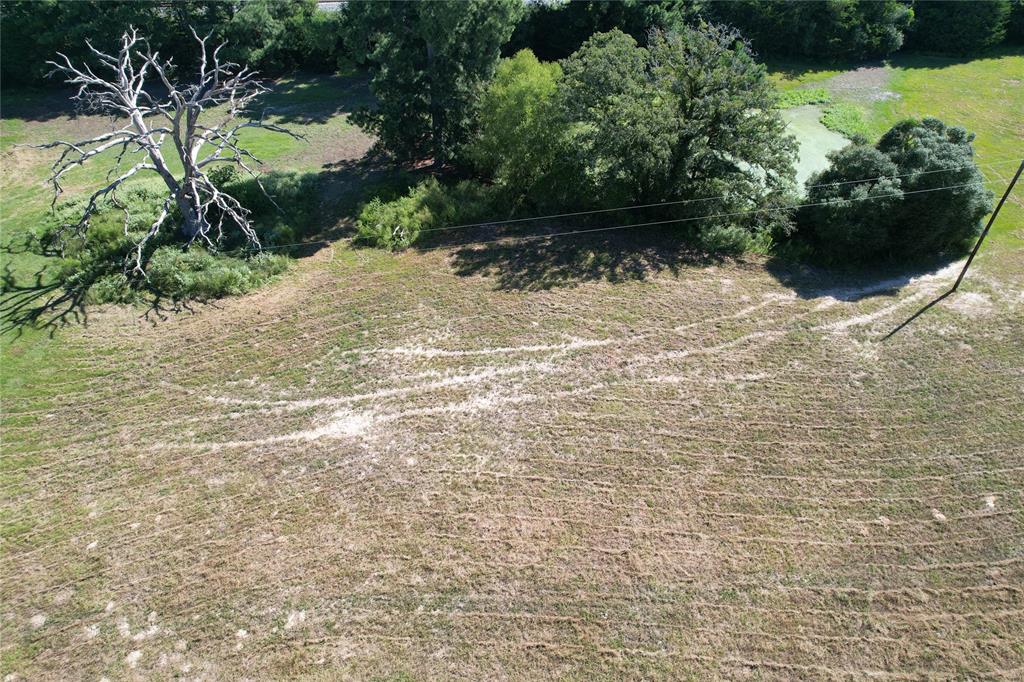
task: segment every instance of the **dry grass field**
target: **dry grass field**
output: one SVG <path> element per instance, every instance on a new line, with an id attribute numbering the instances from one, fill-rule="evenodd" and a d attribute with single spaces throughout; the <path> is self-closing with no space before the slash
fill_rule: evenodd
<path id="1" fill-rule="evenodd" d="M 1022 677 L 1024 668 L 1024 237 L 1019 224 L 1002 226 L 962 289 L 887 341 L 884 335 L 949 286 L 959 264 L 904 275 L 841 277 L 750 258 L 707 263 L 628 236 L 389 253 L 328 244 L 263 291 L 174 313 L 113 306 L 91 311 L 87 324 L 8 341 L 5 347 L 0 567 L 0 671 L 11 679 L 325 679 L 917 678 Z M 6 168 L 4 190 L 30 191 Z M 1010 217 L 1023 215 L 1019 191 Z"/>

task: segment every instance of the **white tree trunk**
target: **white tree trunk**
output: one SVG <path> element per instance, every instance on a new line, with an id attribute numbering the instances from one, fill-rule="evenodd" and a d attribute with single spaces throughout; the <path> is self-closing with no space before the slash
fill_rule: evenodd
<path id="1" fill-rule="evenodd" d="M 285 128 L 258 120 L 237 121 L 257 97 L 269 91 L 249 68 L 219 61 L 220 45 L 210 53 L 206 40 L 193 33 L 202 51 L 197 83 L 181 86 L 171 81 L 168 74 L 170 67 L 131 29 L 123 35 L 117 56 L 88 47 L 110 75 L 101 79 L 89 66 L 77 67 L 62 53 L 63 63 L 51 62 L 55 71 L 68 76 L 66 82 L 80 86 L 75 98 L 90 108 L 127 119 L 125 127 L 79 142 L 56 141 L 39 147 L 64 149 L 52 168 L 50 180 L 54 188 L 54 205 L 62 192 L 61 176 L 106 150 L 119 148 L 118 163 L 128 154 L 142 151 L 146 158 L 91 195 L 78 224 L 63 226 L 84 234 L 101 201 L 115 196 L 116 190 L 137 173 L 150 170 L 161 177 L 169 192 L 160 215 L 136 247 L 135 269 L 141 271 L 144 245 L 157 233 L 170 214 L 170 206 L 176 206 L 183 220 L 179 230 L 188 245 L 199 238 L 211 245 L 220 237 L 225 218 L 236 226 L 254 246 L 261 247 L 247 210 L 233 197 L 220 191 L 208 178 L 204 169 L 215 163 L 230 163 L 243 168 L 263 190 L 257 171 L 248 164 L 259 160 L 238 144 L 238 133 L 243 128 L 258 127 L 300 138 Z M 170 171 L 164 155 L 164 142 L 170 140 L 184 170 L 180 178 Z M 157 100 L 145 89 L 150 72 L 156 76 L 168 94 Z M 227 107 L 220 121 L 207 123 L 201 116 L 212 119 L 222 105 Z M 204 146 L 211 151 L 202 157 Z"/>

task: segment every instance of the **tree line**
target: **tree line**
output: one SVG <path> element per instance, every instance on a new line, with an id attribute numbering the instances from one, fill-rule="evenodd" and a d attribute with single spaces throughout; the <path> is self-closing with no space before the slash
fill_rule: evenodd
<path id="1" fill-rule="evenodd" d="M 372 86 L 381 106 L 363 113 L 362 123 L 378 133 L 378 148 L 402 160 L 430 160 L 462 181 L 442 183 L 431 177 L 394 200 L 369 202 L 357 220 L 359 242 L 394 249 L 417 244 L 454 224 L 552 213 L 573 215 L 572 228 L 613 219 L 627 225 L 662 225 L 703 250 L 722 252 L 765 251 L 789 242 L 822 261 L 845 262 L 924 257 L 959 250 L 976 234 L 992 200 L 973 158 L 973 134 L 935 119 L 901 122 L 876 144 L 857 143 L 834 157 L 830 168 L 811 179 L 807 202 L 801 202 L 794 180 L 796 145 L 778 111 L 778 95 L 748 40 L 734 27 L 702 21 L 647 31 L 642 41 L 617 28 L 591 35 L 573 52 L 559 61 L 543 61 L 529 47 L 499 61 L 496 51 L 473 46 L 476 39 L 488 44 L 514 34 L 520 3 L 477 2 L 402 4 L 400 20 L 388 16 L 392 5 L 373 5 L 352 13 L 352 28 L 366 41 Z M 440 24 L 457 51 L 432 42 Z"/>
<path id="2" fill-rule="evenodd" d="M 707 20 L 697 3 L 592 3 L 528 6 L 517 0 L 434 0 L 430 2 L 348 2 L 340 12 L 326 13 L 309 0 L 285 3 L 255 0 L 238 5 L 194 2 L 153 5 L 111 3 L 137 31 L 121 37 L 118 59 L 84 47 L 81 54 L 65 48 L 67 71 L 91 83 L 95 76 L 70 64 L 101 62 L 111 68 L 142 58 L 173 80 L 207 68 L 192 29 L 230 41 L 220 56 L 239 62 L 228 67 L 249 74 L 246 64 L 286 70 L 301 65 L 315 45 L 364 67 L 376 101 L 352 114 L 353 121 L 376 136 L 376 149 L 404 166 L 430 166 L 432 172 L 400 196 L 380 196 L 365 203 L 356 219 L 356 241 L 391 249 L 423 244 L 441 234 L 473 239 L 474 232 L 448 232 L 545 214 L 573 215 L 572 223 L 524 224 L 539 238 L 550 228 L 572 231 L 594 225 L 659 226 L 706 252 L 771 251 L 781 246 L 834 263 L 912 258 L 959 251 L 978 230 L 992 198 L 973 159 L 972 134 L 934 119 L 901 122 L 875 145 L 857 144 L 832 157 L 831 167 L 811 180 L 806 203 L 794 183 L 797 146 L 779 114 L 779 97 L 752 42 L 731 24 Z M 184 267 L 191 279 L 162 278 L 189 295 L 243 291 L 279 270 L 275 259 L 215 259 L 174 255 L 200 241 L 215 251 L 294 240 L 294 232 L 276 234 L 278 221 L 249 220 L 252 207 L 281 207 L 269 196 L 291 196 L 280 220 L 299 222 L 315 205 L 308 182 L 278 181 L 266 188 L 259 176 L 241 180 L 229 165 L 248 158 L 239 147 L 232 154 L 209 161 L 230 164 L 169 182 L 162 209 L 150 210 L 154 196 L 136 191 L 128 203 L 103 199 L 119 182 L 101 189 L 87 202 L 66 206 L 50 235 L 63 246 L 70 224 L 83 261 L 69 266 L 69 282 L 107 290 L 104 300 L 122 300 L 153 280 L 140 274 L 155 265 L 166 274 Z M 579 12 L 587 7 L 617 26 L 593 32 L 562 59 L 543 59 L 530 46 L 508 53 L 533 13 Z M 848 6 L 874 16 L 888 7 L 895 18 L 901 2 L 764 4 L 807 13 L 809 6 Z M 94 82 L 83 101 L 122 115 L 126 97 L 92 96 L 112 89 Z M 233 95 L 221 101 L 185 102 L 187 117 L 227 102 L 234 117 L 250 115 Z M 122 228 L 109 220 L 111 206 L 153 222 Z M 133 121 L 174 110 L 172 104 L 143 104 Z M 127 252 L 135 254 L 133 274 L 115 271 Z M 137 13 L 160 18 L 148 37 Z M 165 22 L 189 36 L 170 43 Z M 147 131 L 122 129 L 126 145 Z M 57 12 L 78 12 L 78 3 L 60 3 Z M 201 98 L 206 91 L 193 83 L 183 90 Z M 87 143 L 58 142 L 79 153 Z M 200 148 L 205 140 L 191 137 L 187 148 Z M 160 153 L 159 141 L 150 140 L 151 156 Z M 590 21 L 581 32 L 606 25 Z M 179 230 L 158 229 L 172 220 Z M 274 38 L 247 41 L 254 33 Z"/>
<path id="3" fill-rule="evenodd" d="M 903 48 L 937 53 L 972 54 L 1005 42 L 1024 43 L 1024 0 L 974 0 L 970 2 L 946 2 L 939 0 L 733 0 L 725 3 L 711 0 L 578 0 L 570 1 L 517 2 L 511 35 L 488 46 L 508 56 L 527 48 L 544 61 L 563 59 L 577 50 L 591 35 L 617 29 L 643 43 L 652 27 L 672 31 L 701 20 L 734 26 L 747 38 L 758 56 L 838 60 L 881 58 Z M 226 56 L 274 77 L 296 69 L 332 72 L 341 64 L 363 61 L 368 55 L 363 38 L 353 29 L 366 4 L 387 5 L 392 3 L 349 0 L 330 10 L 320 9 L 316 0 L 175 0 L 171 2 L 139 2 L 132 0 L 3 0 L 0 4 L 0 78 L 5 85 L 45 84 L 46 62 L 59 50 L 76 60 L 87 56 L 86 38 L 100 50 L 112 50 L 129 24 L 148 36 L 154 48 L 183 66 L 193 66 L 189 27 L 229 43 Z M 417 12 L 402 2 L 371 12 L 397 14 Z M 494 12 L 506 12 L 501 3 L 495 3 Z"/>

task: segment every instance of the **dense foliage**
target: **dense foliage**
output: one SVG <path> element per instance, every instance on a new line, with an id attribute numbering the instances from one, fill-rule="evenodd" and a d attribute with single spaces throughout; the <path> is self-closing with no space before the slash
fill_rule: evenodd
<path id="1" fill-rule="evenodd" d="M 284 271 L 288 267 L 287 250 L 278 248 L 305 240 L 316 228 L 317 187 L 314 176 L 294 173 L 269 173 L 261 180 L 274 202 L 262 192 L 251 177 L 243 177 L 226 165 L 215 173 L 218 186 L 246 203 L 255 215 L 255 227 L 262 243 L 274 250 L 253 254 L 237 234 L 227 232 L 214 253 L 199 244 L 184 251 L 175 232 L 160 233 L 145 249 L 145 277 L 126 266 L 134 255 L 135 245 L 158 214 L 164 195 L 158 184 L 142 182 L 127 186 L 116 199 L 103 201 L 88 233 L 68 239 L 59 227 L 81 213 L 84 199 L 61 203 L 43 226 L 35 245 L 42 254 L 60 257 L 59 280 L 64 289 L 93 303 L 129 303 L 150 295 L 175 299 L 193 298 L 208 299 L 248 292 Z M 122 208 L 128 208 L 126 222 Z"/>
<path id="2" fill-rule="evenodd" d="M 354 57 L 393 71 L 380 82 L 418 84 L 431 80 L 441 90 L 454 83 L 461 92 L 481 79 L 477 61 L 489 62 L 491 53 L 504 45 L 508 56 L 528 47 L 541 61 L 561 60 L 576 51 L 591 35 L 618 29 L 645 45 L 652 30 L 671 32 L 704 20 L 735 25 L 761 55 L 806 57 L 816 59 L 858 59 L 889 55 L 905 44 L 912 49 L 963 54 L 982 51 L 1004 40 L 1024 43 L 1024 0 L 974 0 L 968 3 L 931 0 L 732 0 L 723 3 L 704 0 L 556 0 L 496 2 L 441 0 L 419 3 L 352 0 L 330 10 L 319 10 L 316 0 L 176 0 L 167 4 L 132 0 L 0 0 L 0 76 L 5 85 L 47 83 L 45 61 L 61 51 L 77 62 L 87 55 L 86 38 L 100 49 L 109 51 L 129 24 L 139 29 L 164 56 L 172 56 L 182 68 L 192 68 L 189 27 L 231 42 L 224 55 L 273 76 L 293 70 L 331 71 Z M 427 79 L 426 42 L 432 36 L 433 48 L 471 69 L 464 77 L 438 73 Z M 411 51 L 417 55 L 395 64 L 396 50 Z M 451 54 L 451 43 L 466 48 L 460 55 Z"/>
<path id="3" fill-rule="evenodd" d="M 343 14 L 318 10 L 316 0 L 250 0 L 243 3 L 208 0 L 181 0 L 171 3 L 153 3 L 128 0 L 4 0 L 0 4 L 3 20 L 0 24 L 0 75 L 5 85 L 45 83 L 44 77 L 50 68 L 44 63 L 62 52 L 78 64 L 91 56 L 86 41 L 103 51 L 113 50 L 129 25 L 137 28 L 164 57 L 172 57 L 181 68 L 192 69 L 196 58 L 190 27 L 203 35 L 211 31 L 216 41 L 228 39 L 229 43 L 222 56 L 248 65 L 270 75 L 276 75 L 295 68 L 332 71 L 336 68 L 340 49 L 339 24 Z"/>
<path id="4" fill-rule="evenodd" d="M 974 0 L 970 2 L 949 2 L 933 0 L 919 0 L 914 4 L 915 21 L 909 36 L 909 46 L 915 49 L 941 53 L 966 54 L 986 49 L 998 44 L 1004 40 L 1011 11 L 1011 0 Z"/>
<path id="5" fill-rule="evenodd" d="M 734 0 L 709 5 L 710 12 L 720 20 L 738 27 L 760 53 L 778 56 L 794 56 L 831 59 L 858 59 L 884 56 L 897 50 L 903 45 L 904 35 L 914 15 L 907 4 L 898 0 L 828 0 L 820 2 L 805 2 L 770 0 Z"/>
<path id="6" fill-rule="evenodd" d="M 432 177 L 409 189 L 406 194 L 391 200 L 384 200 L 379 197 L 373 199 L 363 207 L 356 222 L 357 231 L 355 241 L 359 245 L 375 246 L 389 250 L 403 249 L 418 241 L 424 233 L 444 230 L 459 221 L 471 221 L 492 218 L 499 207 L 493 188 L 473 181 L 464 181 L 446 187 Z"/>
<path id="7" fill-rule="evenodd" d="M 563 72 L 559 64 L 540 62 L 530 50 L 523 50 L 511 58 L 502 60 L 493 79 L 481 96 L 479 134 L 470 147 L 468 155 L 482 175 L 492 178 L 497 186 L 505 190 L 505 204 L 513 210 L 525 205 L 530 208 L 571 204 L 579 189 L 571 184 L 576 177 L 568 138 L 568 123 L 561 111 L 558 84 Z"/>
<path id="8" fill-rule="evenodd" d="M 831 167 L 809 179 L 808 206 L 799 213 L 800 234 L 804 235 L 823 259 L 834 262 L 868 262 L 891 257 L 913 258 L 960 250 L 980 231 L 981 221 L 991 208 L 992 193 L 984 187 L 983 177 L 974 160 L 972 144 L 974 137 L 961 127 L 949 127 L 936 118 L 926 118 L 922 121 L 907 120 L 895 125 L 875 146 L 855 145 L 834 153 Z"/>
<path id="9" fill-rule="evenodd" d="M 644 0 L 580 0 L 569 2 L 556 1 L 528 3 L 526 14 L 517 27 L 509 43 L 509 54 L 525 49 L 531 50 L 539 59 L 547 61 L 563 59 L 573 53 L 592 35 L 617 29 L 630 35 L 639 42 L 644 43 L 651 29 L 678 30 L 688 23 L 694 23 L 699 17 L 704 0 L 666 0 L 662 2 L 651 2 Z"/>
<path id="10" fill-rule="evenodd" d="M 760 209 L 781 204 L 792 185 L 795 145 L 777 111 L 775 91 L 737 32 L 707 24 L 673 33 L 653 33 L 646 48 L 619 30 L 595 35 L 560 65 L 542 63 L 527 50 L 503 61 L 480 101 L 480 132 L 467 153 L 493 185 L 491 195 L 496 211 L 506 215 L 522 210 L 574 211 L 652 204 L 643 212 L 631 212 L 624 220 L 660 219 L 691 226 L 695 237 L 731 249 L 741 249 L 755 232 L 786 227 L 785 211 Z M 392 247 L 415 241 L 417 226 L 434 225 L 447 214 L 429 207 L 429 195 L 416 192 L 394 203 L 370 204 L 359 225 L 366 241 Z M 713 221 L 702 217 L 709 214 L 728 214 Z M 456 218 L 464 223 L 469 218 L 461 211 Z"/>
<path id="11" fill-rule="evenodd" d="M 679 210 L 687 214 L 737 210 L 755 205 L 765 192 L 784 189 L 790 179 L 795 145 L 774 109 L 775 94 L 763 67 L 757 63 L 736 32 L 712 24 L 675 33 L 654 35 L 647 49 L 619 31 L 596 35 L 563 64 L 560 104 L 569 123 L 574 155 L 583 165 L 582 191 L 592 204 L 609 205 L 685 200 L 725 194 L 729 197 Z"/>
<path id="12" fill-rule="evenodd" d="M 1016 44 L 1024 44 L 1024 0 L 1012 0 L 1012 7 L 1007 26 L 1007 41 Z"/>
<path id="13" fill-rule="evenodd" d="M 372 73 L 371 88 L 377 99 L 377 106 L 359 111 L 354 120 L 377 136 L 379 146 L 401 160 L 432 158 L 437 165 L 448 161 L 469 137 L 472 129 L 476 99 L 482 86 L 492 75 L 500 54 L 501 47 L 508 39 L 524 7 L 519 0 L 437 0 L 430 2 L 352 2 L 346 8 L 345 31 L 356 60 L 367 63 Z"/>

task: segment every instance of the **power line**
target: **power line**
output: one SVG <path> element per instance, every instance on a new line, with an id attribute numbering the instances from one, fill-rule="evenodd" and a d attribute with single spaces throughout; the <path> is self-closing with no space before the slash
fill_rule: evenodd
<path id="1" fill-rule="evenodd" d="M 958 185 L 849 199 L 838 199 L 827 202 L 794 204 L 780 207 L 764 208 L 728 213 L 709 214 L 702 216 L 620 225 L 615 226 L 518 237 L 507 237 L 481 242 L 467 242 L 459 244 L 422 248 L 423 251 L 467 245 L 475 243 L 486 244 L 504 241 L 538 239 L 559 236 L 588 233 L 700 220 L 718 217 L 727 217 L 764 212 L 782 211 L 846 201 L 861 201 L 871 199 L 892 197 L 966 187 L 980 183 L 966 183 Z M 590 214 L 662 206 L 669 206 L 725 198 L 724 194 L 711 197 L 641 205 L 531 217 L 473 223 L 420 230 L 419 234 L 441 231 L 448 231 L 462 228 L 492 226 Z M 981 164 L 967 164 L 920 172 L 870 178 L 832 183 L 824 183 L 807 186 L 812 187 L 860 183 L 887 178 L 929 174 L 971 167 L 973 165 L 989 167 L 1019 163 L 1017 159 L 1005 159 L 996 162 Z M 261 247 L 262 251 L 320 244 L 330 244 L 333 240 L 315 240 L 311 241 Z"/>
<path id="2" fill-rule="evenodd" d="M 925 305 L 906 320 L 890 331 L 882 340 L 887 340 L 943 300 L 956 292 L 996 219 L 1002 207 L 1006 201 L 1018 180 L 1024 172 L 1024 161 L 1023 159 L 1009 183 L 977 240 L 956 280 L 950 289 Z"/>
<path id="3" fill-rule="evenodd" d="M 764 213 L 851 202 L 895 197 L 975 186 L 983 186 L 985 181 L 981 181 L 913 191 L 836 200 L 831 201 L 806 203 L 777 207 L 770 207 L 723 213 L 716 213 L 699 216 L 619 225 L 607 227 L 593 228 L 535 235 L 513 236 L 481 241 L 472 241 L 455 244 L 447 244 L 418 249 L 424 251 L 478 245 L 484 245 L 508 242 L 516 242 L 617 230 L 689 222 L 717 218 Z"/>
<path id="4" fill-rule="evenodd" d="M 503 219 L 422 229 L 420 233 L 455 230 L 465 228 L 507 224 L 602 213 L 687 204 L 708 201 L 725 198 L 727 193 L 708 197 L 660 202 L 638 205 L 633 205 L 530 217 Z M 899 178 L 937 173 L 968 168 L 975 166 L 990 166 L 1014 164 L 1018 163 L 1018 159 L 1006 159 L 991 163 L 979 164 L 972 163 L 925 171 L 907 173 L 896 175 L 887 175 L 868 178 L 810 185 L 804 185 L 808 189 L 821 187 L 863 183 L 890 178 Z"/>

